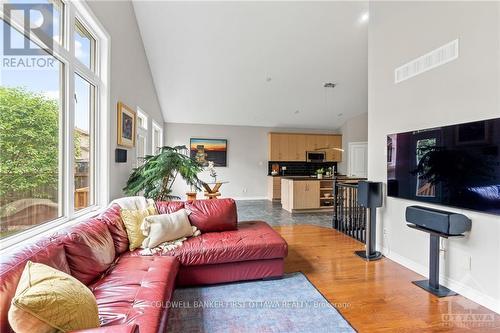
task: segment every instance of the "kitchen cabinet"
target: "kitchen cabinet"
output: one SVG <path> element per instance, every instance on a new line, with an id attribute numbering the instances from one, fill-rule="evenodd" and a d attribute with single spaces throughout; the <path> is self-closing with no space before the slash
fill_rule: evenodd
<path id="1" fill-rule="evenodd" d="M 270 161 L 306 161 L 306 151 L 324 150 L 326 153 L 326 161 L 333 162 L 338 162 L 342 161 L 342 136 L 337 134 L 316 134 L 294 133 L 269 133 L 269 150 L 268 155 Z"/>
<path id="2" fill-rule="evenodd" d="M 292 200 L 293 204 L 293 209 L 316 209 L 320 207 L 320 183 L 316 179 L 311 181 L 294 181 L 292 194 L 293 196 Z"/>
<path id="3" fill-rule="evenodd" d="M 342 137 L 340 136 L 327 136 L 327 145 L 329 149 L 326 152 L 326 157 L 328 161 L 342 161 Z"/>
<path id="4" fill-rule="evenodd" d="M 268 194 L 267 196 L 268 200 L 275 201 L 279 201 L 281 198 L 281 177 L 275 176 L 268 176 Z"/>
<path id="5" fill-rule="evenodd" d="M 271 133 L 269 136 L 269 148 L 270 146 L 269 155 L 269 160 L 274 161 L 289 161 L 290 156 L 289 149 L 289 138 L 287 134 L 281 133 Z"/>
<path id="6" fill-rule="evenodd" d="M 282 208 L 288 211 L 293 212 L 304 210 L 309 210 L 320 209 L 320 182 L 317 180 L 297 180 L 285 178 L 281 178 L 281 200 Z"/>

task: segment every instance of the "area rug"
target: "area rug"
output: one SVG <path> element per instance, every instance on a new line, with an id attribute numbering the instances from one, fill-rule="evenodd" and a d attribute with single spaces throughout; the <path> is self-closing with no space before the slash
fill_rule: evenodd
<path id="1" fill-rule="evenodd" d="M 285 275 L 284 279 L 235 283 L 210 286 L 176 289 L 169 309 L 168 332 L 320 332 L 356 332 L 341 315 L 317 290 L 302 273 L 293 273 Z"/>

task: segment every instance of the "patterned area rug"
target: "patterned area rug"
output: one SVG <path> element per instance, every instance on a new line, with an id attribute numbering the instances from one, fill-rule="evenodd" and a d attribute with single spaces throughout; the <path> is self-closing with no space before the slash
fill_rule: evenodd
<path id="1" fill-rule="evenodd" d="M 340 314 L 317 290 L 302 273 L 287 274 L 283 279 L 276 280 L 244 282 L 201 287 L 181 288 L 175 290 L 169 313 L 168 326 L 168 332 L 356 332 Z"/>

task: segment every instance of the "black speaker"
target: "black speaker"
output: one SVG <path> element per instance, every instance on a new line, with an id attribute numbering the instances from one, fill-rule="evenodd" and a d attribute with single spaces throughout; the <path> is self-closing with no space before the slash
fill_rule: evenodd
<path id="1" fill-rule="evenodd" d="M 418 206 L 409 206 L 406 210 L 406 221 L 420 227 L 448 235 L 458 235 L 471 230 L 471 220 L 466 216 L 461 214 Z"/>
<path id="2" fill-rule="evenodd" d="M 360 205 L 367 208 L 376 208 L 382 206 L 382 183 L 378 182 L 364 181 L 360 181 L 358 184 L 358 196 L 357 200 Z"/>
<path id="3" fill-rule="evenodd" d="M 355 254 L 368 261 L 382 259 L 382 254 L 378 251 L 376 251 L 376 208 L 382 206 L 382 182 L 360 181 L 358 183 L 358 188 L 357 203 L 361 206 L 367 208 L 369 214 L 369 218 L 366 223 L 365 235 L 366 247 L 365 251 L 355 251 Z"/>
<path id="4" fill-rule="evenodd" d="M 457 295 L 457 293 L 439 284 L 440 238 L 459 237 L 463 237 L 462 233 L 471 230 L 471 220 L 464 215 L 425 207 L 419 206 L 409 206 L 406 210 L 406 216 L 407 226 L 413 229 L 428 233 L 430 238 L 429 257 L 429 279 L 425 280 L 413 281 L 414 284 L 431 293 L 439 297 Z"/>
<path id="5" fill-rule="evenodd" d="M 126 163 L 127 161 L 127 150 L 118 148 L 116 149 L 115 150 L 115 162 L 120 163 Z"/>

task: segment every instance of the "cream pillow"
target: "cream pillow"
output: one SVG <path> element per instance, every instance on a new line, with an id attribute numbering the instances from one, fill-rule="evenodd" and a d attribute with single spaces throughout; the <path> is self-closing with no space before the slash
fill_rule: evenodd
<path id="1" fill-rule="evenodd" d="M 49 332 L 60 331 L 65 332 L 85 329 L 96 328 L 100 326 L 97 305 L 95 297 L 87 287 L 75 278 L 65 273 L 43 264 L 35 263 L 28 261 L 20 278 L 8 315 L 9 324 L 16 333 Z"/>
<path id="2" fill-rule="evenodd" d="M 188 212 L 184 209 L 180 209 L 180 210 L 170 214 L 152 215 L 144 218 L 141 228 L 146 237 L 142 244 L 142 248 L 153 248 L 164 242 L 180 239 L 180 238 L 192 236 L 194 232 L 188 218 Z"/>
<path id="3" fill-rule="evenodd" d="M 148 216 L 157 214 L 155 207 L 151 205 L 147 209 L 141 210 L 137 210 L 121 209 L 121 216 L 126 229 L 127 234 L 129 241 L 129 250 L 132 251 L 135 249 L 140 247 L 145 238 L 140 228 L 144 218 Z"/>

